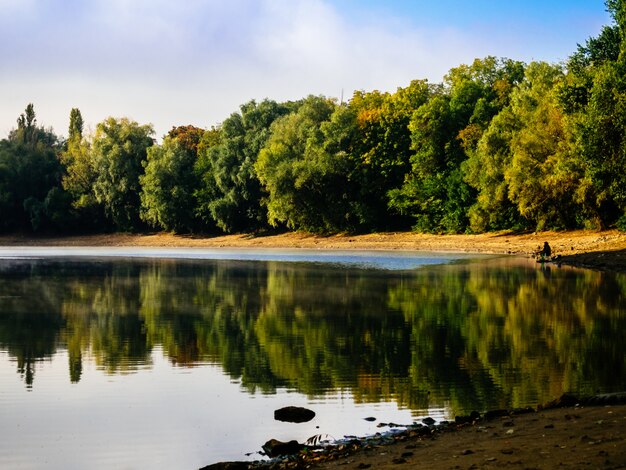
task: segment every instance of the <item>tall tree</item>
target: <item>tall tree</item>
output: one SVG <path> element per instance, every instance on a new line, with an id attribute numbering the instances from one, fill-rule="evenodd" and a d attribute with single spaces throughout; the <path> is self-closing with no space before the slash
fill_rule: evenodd
<path id="1" fill-rule="evenodd" d="M 289 107 L 270 100 L 265 100 L 260 103 L 251 101 L 241 106 L 239 113 L 234 113 L 224 121 L 220 129 L 219 144 L 212 146 L 205 146 L 199 154 L 197 170 L 201 178 L 200 187 L 196 194 L 198 201 L 198 213 L 205 222 L 214 222 L 222 231 L 229 232 L 259 229 L 267 225 L 266 211 L 260 202 L 264 194 L 254 169 L 259 152 L 269 137 L 271 124 L 278 118 L 289 112 Z"/>
<path id="2" fill-rule="evenodd" d="M 146 159 L 147 149 L 155 143 L 152 137 L 154 132 L 151 125 L 141 125 L 126 118 L 117 119 L 109 118 L 97 125 L 92 145 L 94 171 L 96 175 L 93 187 L 96 200 L 103 205 L 106 214 L 117 230 L 132 230 L 138 228 L 140 224 L 139 212 L 140 208 L 140 187 L 139 178 L 144 172 L 143 163 Z"/>
<path id="3" fill-rule="evenodd" d="M 539 230 L 546 229 L 562 229 L 576 226 L 580 208 L 575 200 L 583 172 L 579 160 L 575 158 L 573 150 L 573 136 L 558 99 L 558 88 L 564 77 L 561 67 L 541 62 L 528 64 L 525 79 L 511 99 L 511 111 L 516 122 L 516 130 L 510 142 L 511 159 L 503 173 L 508 186 L 508 196 L 531 227 Z"/>
<path id="4" fill-rule="evenodd" d="M 626 126 L 626 3 L 622 0 L 609 0 L 605 3 L 615 22 L 613 26 L 605 27 L 598 37 L 589 39 L 584 47 L 580 47 L 570 60 L 570 85 L 564 88 L 561 98 L 572 117 L 578 124 L 578 149 L 586 171 L 578 195 L 587 211 L 592 214 L 598 227 L 609 226 L 617 221 L 619 226 L 626 229 L 626 141 L 624 133 Z"/>
<path id="5" fill-rule="evenodd" d="M 462 232 L 469 227 L 468 210 L 475 201 L 475 191 L 466 181 L 462 165 L 474 151 L 478 141 L 492 119 L 507 103 L 509 92 L 522 77 L 523 65 L 515 60 L 488 58 L 475 60 L 471 65 L 463 65 L 453 69 L 446 76 L 444 86 L 432 93 L 430 99 L 413 114 L 409 127 L 412 134 L 412 147 L 415 152 L 411 159 L 412 168 L 402 187 L 390 192 L 390 207 L 415 218 L 415 229 L 422 231 Z"/>
<path id="6" fill-rule="evenodd" d="M 85 230 L 102 230 L 107 228 L 104 211 L 104 206 L 96 198 L 94 187 L 97 176 L 91 137 L 82 137 L 77 128 L 70 125 L 71 135 L 66 144 L 66 148 L 60 154 L 60 160 L 65 170 L 62 180 L 63 189 L 69 196 L 71 203 L 71 211 L 76 218 L 80 227 Z"/>
<path id="7" fill-rule="evenodd" d="M 194 169 L 197 157 L 197 150 L 203 135 L 204 131 L 193 126 L 182 126 L 171 130 L 160 146 L 153 146 L 148 149 L 146 162 L 144 162 L 145 174 L 139 177 L 142 189 L 141 194 L 141 218 L 152 226 L 180 232 L 193 230 L 197 225 L 195 219 L 195 203 L 194 194 L 198 187 L 198 183 Z"/>
<path id="8" fill-rule="evenodd" d="M 323 97 L 310 96 L 305 100 L 297 111 L 278 120 L 272 127 L 272 133 L 266 145 L 261 151 L 255 168 L 261 182 L 269 194 L 266 200 L 267 204 L 269 223 L 275 226 L 284 225 L 291 229 L 318 232 L 335 232 L 353 228 L 353 213 L 348 176 L 351 164 L 344 152 L 329 152 L 324 146 L 325 139 L 324 126 L 330 121 L 336 106 L 333 101 Z"/>
<path id="9" fill-rule="evenodd" d="M 17 120 L 18 127 L 9 133 L 9 138 L 0 142 L 0 209 L 2 209 L 0 225 L 7 229 L 25 229 L 40 230 L 54 228 L 54 219 L 58 219 L 58 189 L 62 172 L 62 168 L 57 158 L 57 153 L 61 147 L 58 137 L 51 131 L 37 125 L 34 107 L 31 102 Z M 52 195 L 48 197 L 52 190 Z"/>
<path id="10" fill-rule="evenodd" d="M 84 124 L 81 112 L 78 108 L 72 108 L 70 112 L 70 118 L 69 127 L 68 140 L 81 139 L 83 135 L 83 126 Z"/>
<path id="11" fill-rule="evenodd" d="M 358 228 L 366 230 L 379 229 L 387 230 L 405 228 L 409 222 L 388 209 L 388 192 L 402 184 L 405 174 L 410 170 L 411 142 L 411 134 L 408 125 L 414 111 L 428 100 L 432 88 L 426 81 L 414 80 L 407 88 L 400 88 L 394 93 L 366 92 L 356 91 L 346 107 L 338 107 L 335 113 L 341 114 L 341 118 L 333 118 L 321 127 L 327 136 L 325 144 L 328 151 L 342 151 L 350 161 L 351 198 L 354 214 L 358 221 Z"/>

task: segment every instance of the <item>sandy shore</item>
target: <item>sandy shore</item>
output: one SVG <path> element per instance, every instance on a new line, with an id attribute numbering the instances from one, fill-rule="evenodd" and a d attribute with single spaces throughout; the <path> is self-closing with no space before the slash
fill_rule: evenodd
<path id="1" fill-rule="evenodd" d="M 208 236 L 176 235 L 168 233 L 142 234 L 112 234 L 64 237 L 28 237 L 16 235 L 0 236 L 0 246 L 141 246 L 164 247 L 219 247 L 294 248 L 350 250 L 399 250 L 530 255 L 541 247 L 546 240 L 551 245 L 553 254 L 561 256 L 562 263 L 600 269 L 626 271 L 626 233 L 611 230 L 602 232 L 596 231 L 546 232 L 525 234 L 495 233 L 475 235 L 432 235 L 407 232 L 348 235 L 321 236 L 299 233 L 289 233 L 263 236 L 245 235 Z"/>
<path id="2" fill-rule="evenodd" d="M 507 416 L 426 437 L 407 438 L 387 446 L 370 448 L 338 459 L 317 464 L 311 468 L 327 469 L 332 468 L 378 469 L 419 468 L 435 470 L 444 469 L 482 469 L 495 468 L 530 469 L 611 469 L 626 468 L 626 405 L 555 409 L 511 417 Z"/>
<path id="3" fill-rule="evenodd" d="M 332 469 L 339 468 L 362 469 L 427 469 L 431 470 L 508 468 L 515 469 L 626 469 L 626 404 L 609 405 L 561 407 L 520 414 L 513 413 L 464 424 L 452 423 L 446 427 L 424 427 L 408 430 L 395 436 L 390 444 L 378 444 L 375 437 L 367 440 L 349 442 L 325 451 L 309 451 L 284 460 L 251 462 L 224 462 L 210 465 L 200 470 L 295 469 Z"/>

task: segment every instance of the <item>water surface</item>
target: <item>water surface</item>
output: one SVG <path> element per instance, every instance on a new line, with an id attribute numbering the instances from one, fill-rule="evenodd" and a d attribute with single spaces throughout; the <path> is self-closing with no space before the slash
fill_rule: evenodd
<path id="1" fill-rule="evenodd" d="M 580 394 L 626 390 L 626 279 L 623 275 L 543 266 L 520 258 L 391 253 L 328 252 L 172 250 L 103 251 L 3 249 L 0 258 L 0 468 L 194 468 L 224 459 L 258 459 L 261 444 L 270 438 L 303 440 L 319 433 L 339 438 L 347 434 L 364 435 L 387 429 L 378 423 L 408 424 L 429 414 L 440 420 L 473 410 L 536 405 L 568 391 Z M 291 424 L 273 421 L 273 409 L 288 405 L 308 406 L 318 414 L 311 423 Z M 373 424 L 363 419 L 370 416 L 378 418 Z"/>

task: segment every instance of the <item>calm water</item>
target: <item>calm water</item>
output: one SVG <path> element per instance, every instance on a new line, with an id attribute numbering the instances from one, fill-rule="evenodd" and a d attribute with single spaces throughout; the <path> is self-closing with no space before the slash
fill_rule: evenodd
<path id="1" fill-rule="evenodd" d="M 304 440 L 319 433 L 334 436 L 375 434 L 379 422 L 407 424 L 427 415 L 442 419 L 473 410 L 538 405 L 569 391 L 580 394 L 626 390 L 626 276 L 556 267 L 544 268 L 525 259 L 497 257 L 466 259 L 454 256 L 396 253 L 333 253 L 297 251 L 117 250 L 90 251 L 49 249 L 0 250 L 0 468 L 194 468 L 225 459 L 259 459 L 260 446 L 269 438 Z M 300 424 L 274 422 L 273 410 L 286 405 L 308 406 L 318 414 L 312 422 Z M 378 418 L 373 424 L 363 419 L 370 416 Z"/>

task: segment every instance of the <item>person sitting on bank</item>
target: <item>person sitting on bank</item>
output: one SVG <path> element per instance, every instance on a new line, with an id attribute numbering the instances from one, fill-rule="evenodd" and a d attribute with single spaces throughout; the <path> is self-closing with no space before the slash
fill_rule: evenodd
<path id="1" fill-rule="evenodd" d="M 543 248 L 539 253 L 540 258 L 543 262 L 543 260 L 547 260 L 550 258 L 551 254 L 551 248 L 548 242 L 544 242 Z"/>

